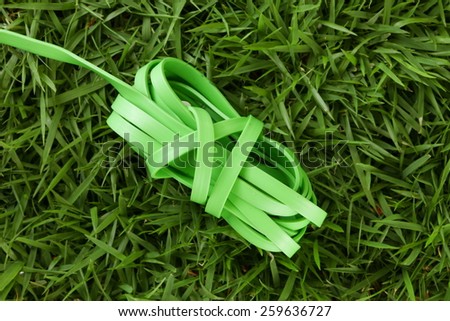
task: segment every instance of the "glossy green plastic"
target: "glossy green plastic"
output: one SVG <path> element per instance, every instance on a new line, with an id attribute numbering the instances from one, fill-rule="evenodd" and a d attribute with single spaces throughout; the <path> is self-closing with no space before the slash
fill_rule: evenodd
<path id="1" fill-rule="evenodd" d="M 326 212 L 316 205 L 316 199 L 308 178 L 296 159 L 292 151 L 275 141 L 262 135 L 263 123 L 252 116 L 241 117 L 215 86 L 198 71 L 181 60 L 170 58 L 153 60 L 138 70 L 133 87 L 63 48 L 6 30 L 0 30 L 0 43 L 21 49 L 38 55 L 79 66 L 91 70 L 114 86 L 119 93 L 112 106 L 113 110 L 106 123 L 118 134 L 129 142 L 134 150 L 145 159 L 149 174 L 154 178 L 173 178 L 192 189 L 191 200 L 204 205 L 207 213 L 225 220 L 246 240 L 264 250 L 283 253 L 290 257 L 300 248 L 299 241 L 310 223 L 320 227 L 326 216 Z"/>

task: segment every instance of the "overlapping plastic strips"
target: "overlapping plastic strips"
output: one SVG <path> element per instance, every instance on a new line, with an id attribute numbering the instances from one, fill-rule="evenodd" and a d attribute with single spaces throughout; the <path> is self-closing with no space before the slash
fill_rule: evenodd
<path id="1" fill-rule="evenodd" d="M 263 123 L 252 116 L 241 117 L 214 85 L 198 71 L 183 61 L 173 58 L 155 59 L 139 69 L 132 86 L 63 48 L 6 30 L 0 30 L 0 42 L 41 56 L 86 68 L 110 83 L 119 93 L 112 106 L 112 112 L 106 122 L 118 134 L 127 140 L 135 151 L 145 159 L 149 174 L 154 178 L 173 178 L 191 189 L 191 201 L 205 205 L 205 212 L 225 220 L 239 234 L 249 242 L 264 250 L 283 253 L 290 257 L 300 249 L 299 242 L 310 222 L 319 227 L 326 217 L 326 212 L 316 205 L 316 199 L 307 175 L 299 164 L 291 150 L 262 134 Z"/>

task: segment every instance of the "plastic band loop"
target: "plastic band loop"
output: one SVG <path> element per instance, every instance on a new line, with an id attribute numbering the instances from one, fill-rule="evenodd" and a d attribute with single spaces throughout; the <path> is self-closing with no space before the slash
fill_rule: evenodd
<path id="1" fill-rule="evenodd" d="M 5 30 L 0 30 L 0 44 L 6 44 L 42 56 L 86 68 L 94 72 L 115 87 L 119 93 L 112 106 L 112 113 L 106 121 L 114 131 L 129 142 L 134 150 L 144 157 L 150 175 L 155 178 L 171 177 L 192 189 L 191 200 L 200 204 L 206 204 L 205 211 L 217 217 L 222 217 L 247 241 L 265 250 L 282 252 L 291 257 L 300 247 L 298 243 L 310 222 L 320 227 L 327 214 L 316 205 L 316 199 L 307 176 L 290 150 L 279 143 L 261 135 L 263 124 L 253 116 L 241 117 L 218 90 L 201 74 L 188 64 L 173 58 L 158 59 L 150 62 L 138 70 L 133 87 L 63 48 Z"/>

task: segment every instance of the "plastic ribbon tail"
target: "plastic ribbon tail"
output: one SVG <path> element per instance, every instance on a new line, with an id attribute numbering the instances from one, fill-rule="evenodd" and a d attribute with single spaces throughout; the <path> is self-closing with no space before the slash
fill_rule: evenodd
<path id="1" fill-rule="evenodd" d="M 218 218 L 223 218 L 238 233 L 249 242 L 264 250 L 283 253 L 290 257 L 299 250 L 299 241 L 310 223 L 320 227 L 326 216 L 326 212 L 316 205 L 316 199 L 309 180 L 292 151 L 281 144 L 261 134 L 264 124 L 253 116 L 241 117 L 214 85 L 198 71 L 183 61 L 172 58 L 159 59 L 151 61 L 137 71 L 134 86 L 130 85 L 63 48 L 6 30 L 0 30 L 0 43 L 21 49 L 28 52 L 85 68 L 92 71 L 115 87 L 119 94 L 112 105 L 112 112 L 106 122 L 119 135 L 125 139 L 138 154 L 144 158 L 150 175 L 154 178 L 173 178 L 192 189 L 190 198 L 194 202 L 205 205 L 205 211 Z"/>

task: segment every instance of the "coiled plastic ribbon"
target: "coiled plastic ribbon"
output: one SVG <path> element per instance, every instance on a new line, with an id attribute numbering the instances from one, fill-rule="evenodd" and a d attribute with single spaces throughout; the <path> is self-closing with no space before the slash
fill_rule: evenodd
<path id="1" fill-rule="evenodd" d="M 224 219 L 246 240 L 264 250 L 284 253 L 290 257 L 300 248 L 298 243 L 310 223 L 320 227 L 327 214 L 318 206 L 308 178 L 291 151 L 279 143 L 262 135 L 263 123 L 252 116 L 241 117 L 218 90 L 200 73 L 192 67 L 178 59 L 168 58 L 153 60 L 138 70 L 133 87 L 63 48 L 6 30 L 0 30 L 0 43 L 15 47 L 42 56 L 89 69 L 113 85 L 119 93 L 112 106 L 113 112 L 106 121 L 114 131 L 128 141 L 136 152 L 144 158 L 150 175 L 154 178 L 173 178 L 192 189 L 191 200 L 204 205 L 207 213 Z"/>

